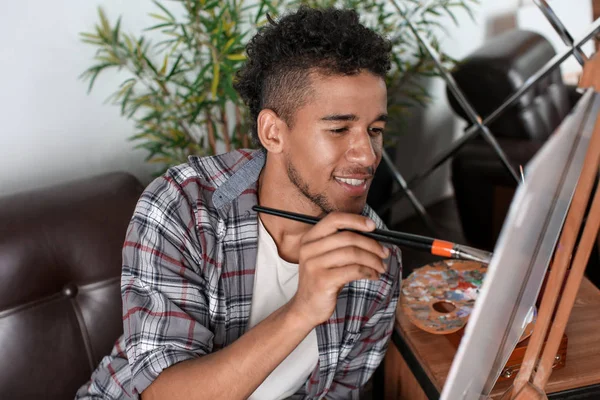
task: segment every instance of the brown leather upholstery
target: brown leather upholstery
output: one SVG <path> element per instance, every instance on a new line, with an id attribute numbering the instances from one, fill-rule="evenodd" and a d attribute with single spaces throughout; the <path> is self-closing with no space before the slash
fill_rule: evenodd
<path id="1" fill-rule="evenodd" d="M 64 399 L 73 398 L 77 389 L 86 382 L 103 356 L 109 353 L 114 342 L 122 332 L 120 290 L 121 250 L 127 226 L 138 198 L 143 188 L 133 176 L 123 173 L 112 173 L 46 189 L 0 198 L 0 399 Z"/>
<path id="2" fill-rule="evenodd" d="M 489 115 L 509 97 L 522 87 L 528 79 L 545 65 L 556 53 L 549 41 L 540 34 L 524 30 L 511 30 L 490 39 L 486 43 L 462 60 L 452 72 L 453 77 L 477 112 L 484 118 Z M 488 127 L 498 137 L 515 138 L 542 141 L 547 139 L 573 107 L 575 94 L 573 89 L 566 86 L 562 80 L 560 69 L 555 69 L 538 81 L 497 119 Z M 466 114 L 447 87 L 448 99 L 453 109 L 463 118 L 468 121 Z"/>

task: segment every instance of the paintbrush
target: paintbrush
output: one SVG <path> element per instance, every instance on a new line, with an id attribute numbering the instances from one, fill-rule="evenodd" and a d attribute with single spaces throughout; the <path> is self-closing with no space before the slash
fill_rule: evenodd
<path id="1" fill-rule="evenodd" d="M 492 253 L 471 247 L 442 240 L 413 234 L 396 231 L 377 229 L 369 232 L 359 231 L 352 229 L 342 229 L 360 234 L 378 241 L 412 249 L 427 252 L 433 255 L 449 258 L 462 259 L 481 262 L 489 265 L 492 257 Z M 314 225 L 318 223 L 320 219 L 315 217 L 256 205 L 252 207 L 254 211 Z"/>

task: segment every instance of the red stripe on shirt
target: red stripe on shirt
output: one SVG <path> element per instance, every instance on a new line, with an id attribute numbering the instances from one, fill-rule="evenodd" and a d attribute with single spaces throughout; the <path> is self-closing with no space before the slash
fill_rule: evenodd
<path id="1" fill-rule="evenodd" d="M 183 262 L 175 259 L 153 248 L 148 247 L 135 242 L 125 241 L 123 248 L 124 247 L 131 247 L 150 253 L 159 257 L 178 266 L 182 267 L 184 266 Z"/>
<path id="2" fill-rule="evenodd" d="M 191 347 L 193 340 L 194 326 L 195 328 L 196 321 L 192 319 L 190 322 L 190 324 L 188 332 L 188 340 L 187 344 L 186 344 L 188 348 Z"/>
<path id="3" fill-rule="evenodd" d="M 240 157 L 235 163 L 228 167 L 223 170 L 220 171 L 216 174 L 209 177 L 209 179 L 213 180 L 218 178 L 222 176 L 226 171 L 227 173 L 231 171 L 242 161 L 252 159 L 252 157 L 248 154 L 244 154 L 244 152 L 238 152 L 244 157 Z"/>
<path id="4" fill-rule="evenodd" d="M 116 375 L 116 373 L 112 365 L 110 364 L 108 364 L 108 369 L 111 376 L 111 377 L 115 382 L 123 391 L 125 393 L 128 395 L 129 395 L 128 391 L 125 390 L 123 386 L 118 379 Z"/>
<path id="5" fill-rule="evenodd" d="M 118 353 L 117 353 L 119 357 L 125 357 L 125 353 L 121 347 L 119 343 L 120 338 L 115 344 L 115 348 L 116 348 Z"/>
<path id="6" fill-rule="evenodd" d="M 127 320 L 132 315 L 140 311 L 155 317 L 174 317 L 188 320 L 192 320 L 192 317 L 187 314 L 183 312 L 170 311 L 160 312 L 151 311 L 151 310 L 145 307 L 140 307 L 138 306 L 128 310 L 127 314 L 123 316 L 123 320 Z"/>
<path id="7" fill-rule="evenodd" d="M 236 150 L 249 160 L 253 159 L 252 158 L 251 153 L 245 151 L 241 149 Z"/>
<path id="8" fill-rule="evenodd" d="M 234 271 L 228 272 L 221 274 L 222 278 L 228 278 L 236 276 L 249 275 L 251 275 L 255 273 L 255 270 L 245 269 L 247 270 Z"/>

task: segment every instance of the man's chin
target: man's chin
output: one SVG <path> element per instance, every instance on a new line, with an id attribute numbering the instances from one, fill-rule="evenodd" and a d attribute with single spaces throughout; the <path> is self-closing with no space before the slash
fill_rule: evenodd
<path id="1" fill-rule="evenodd" d="M 363 211 L 366 204 L 367 203 L 363 201 L 361 202 L 350 204 L 343 204 L 342 206 L 338 207 L 338 211 L 348 213 L 361 214 Z"/>

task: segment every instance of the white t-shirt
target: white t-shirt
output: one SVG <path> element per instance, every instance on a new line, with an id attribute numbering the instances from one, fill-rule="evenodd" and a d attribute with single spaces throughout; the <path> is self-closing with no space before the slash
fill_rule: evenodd
<path id="1" fill-rule="evenodd" d="M 298 265 L 287 262 L 279 257 L 276 244 L 263 225 L 259 217 L 258 248 L 249 326 L 251 328 L 256 325 L 276 310 L 288 302 L 296 293 L 298 286 Z M 316 333 L 314 328 L 307 336 L 262 383 L 248 399 L 253 400 L 267 400 L 284 399 L 294 394 L 305 382 L 316 366 L 319 357 Z"/>

